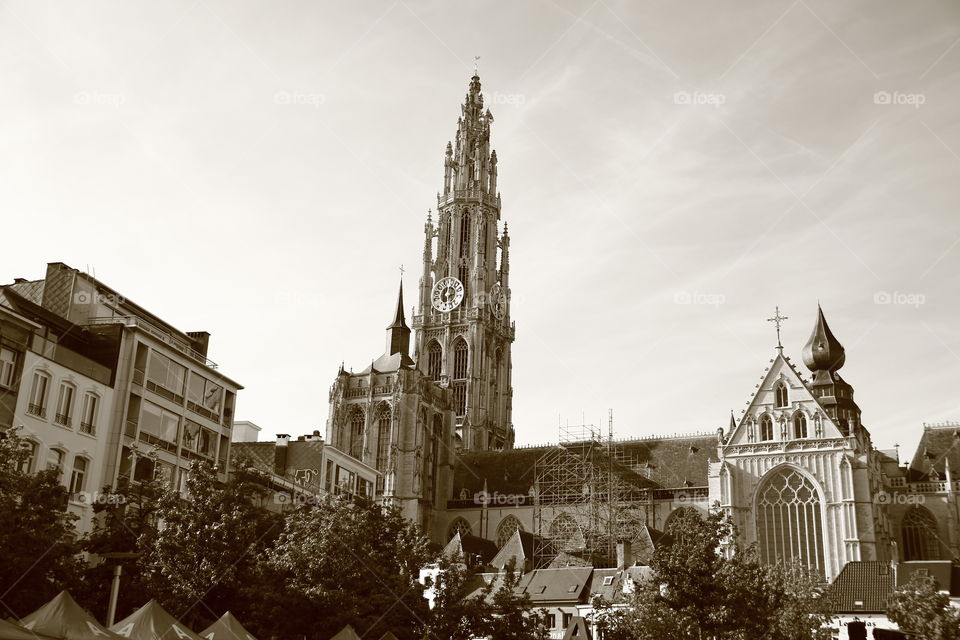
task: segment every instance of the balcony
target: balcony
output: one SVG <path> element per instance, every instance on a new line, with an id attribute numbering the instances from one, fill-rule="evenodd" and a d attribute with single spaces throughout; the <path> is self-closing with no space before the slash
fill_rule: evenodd
<path id="1" fill-rule="evenodd" d="M 212 369 L 217 369 L 218 365 L 190 347 L 187 343 L 164 330 L 157 327 L 137 316 L 114 316 L 89 318 L 89 325 L 121 324 L 127 327 L 138 328 L 168 345 L 195 361 Z"/>
<path id="2" fill-rule="evenodd" d="M 177 393 L 150 380 L 147 380 L 145 385 L 148 390 L 181 406 L 183 402 L 183 396 L 178 394 Z"/>
<path id="3" fill-rule="evenodd" d="M 41 405 L 30 403 L 28 406 L 27 413 L 44 419 L 46 418 L 46 413 L 45 408 Z"/>
<path id="4" fill-rule="evenodd" d="M 145 377 L 145 372 L 143 369 L 135 368 L 133 375 L 133 383 L 139 386 L 143 386 Z"/>
<path id="5" fill-rule="evenodd" d="M 55 423 L 59 425 L 64 426 L 69 428 L 72 422 L 71 417 L 67 414 L 59 413 L 55 413 Z"/>
<path id="6" fill-rule="evenodd" d="M 95 426 L 91 423 L 81 421 L 80 426 L 80 432 L 89 435 L 95 435 Z"/>
<path id="7" fill-rule="evenodd" d="M 187 403 L 187 408 L 191 411 L 208 419 L 218 423 L 220 422 L 220 418 L 219 414 L 193 402 L 188 400 Z"/>

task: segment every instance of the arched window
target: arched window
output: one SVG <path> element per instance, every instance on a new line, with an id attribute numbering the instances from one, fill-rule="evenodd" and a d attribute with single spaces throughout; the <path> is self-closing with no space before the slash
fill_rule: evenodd
<path id="1" fill-rule="evenodd" d="M 466 264 L 461 264 L 458 271 L 458 278 L 463 286 L 463 304 L 471 304 L 469 301 L 469 268 Z"/>
<path id="2" fill-rule="evenodd" d="M 432 380 L 439 381 L 441 376 L 442 368 L 442 361 L 443 355 L 442 348 L 438 342 L 435 340 L 430 343 L 428 350 L 428 374 Z"/>
<path id="3" fill-rule="evenodd" d="M 667 518 L 664 522 L 663 528 L 663 532 L 668 533 L 670 529 L 683 511 L 683 508 L 678 508 L 673 511 L 669 514 Z"/>
<path id="4" fill-rule="evenodd" d="M 460 241 L 460 255 L 464 257 L 469 255 L 470 231 L 471 218 L 468 212 L 464 210 L 461 218 Z"/>
<path id="5" fill-rule="evenodd" d="M 789 406 L 788 392 L 787 385 L 782 381 L 777 383 L 775 390 L 775 402 L 777 407 L 785 407 Z"/>
<path id="6" fill-rule="evenodd" d="M 466 379 L 467 375 L 469 351 L 466 341 L 462 338 L 458 338 L 454 346 L 454 355 L 453 378 L 457 380 Z"/>
<path id="7" fill-rule="evenodd" d="M 585 542 L 582 531 L 572 516 L 565 513 L 560 513 L 552 522 L 549 528 L 549 537 L 556 545 L 558 550 L 563 551 L 572 551 L 584 548 Z"/>
<path id="8" fill-rule="evenodd" d="M 86 486 L 85 482 L 88 469 L 89 461 L 85 458 L 77 455 L 74 459 L 74 463 L 69 486 L 69 490 L 71 494 L 79 493 L 84 491 Z"/>
<path id="9" fill-rule="evenodd" d="M 808 438 L 807 420 L 806 415 L 801 411 L 797 411 L 793 417 L 794 433 L 794 438 L 799 439 Z"/>
<path id="10" fill-rule="evenodd" d="M 796 469 L 784 467 L 772 472 L 764 479 L 757 493 L 757 537 L 762 561 L 770 564 L 796 561 L 809 568 L 822 572 L 825 568 L 821 500 L 818 490 L 809 478 Z"/>
<path id="11" fill-rule="evenodd" d="M 454 537 L 458 533 L 460 533 L 461 537 L 468 535 L 472 535 L 472 527 L 468 521 L 461 517 L 457 517 L 450 524 L 447 531 L 447 539 L 448 541 Z"/>
<path id="12" fill-rule="evenodd" d="M 768 441 L 773 440 L 773 423 L 772 419 L 769 415 L 765 414 L 761 416 L 759 423 L 760 425 L 760 441 Z"/>
<path id="13" fill-rule="evenodd" d="M 903 544 L 903 559 L 907 561 L 916 560 L 940 560 L 942 556 L 938 529 L 936 520 L 929 510 L 919 505 L 914 505 L 905 513 L 901 525 L 901 533 Z"/>
<path id="14" fill-rule="evenodd" d="M 376 462 L 376 468 L 382 472 L 386 470 L 390 439 L 391 409 L 386 403 L 380 405 L 376 415 L 377 435 Z"/>
<path id="15" fill-rule="evenodd" d="M 519 520 L 514 515 L 507 515 L 500 523 L 497 530 L 497 547 L 501 549 L 517 530 L 522 530 L 522 526 Z"/>
<path id="16" fill-rule="evenodd" d="M 362 459 L 364 427 L 365 419 L 363 411 L 358 408 L 354 410 L 351 420 L 350 455 L 357 459 Z"/>

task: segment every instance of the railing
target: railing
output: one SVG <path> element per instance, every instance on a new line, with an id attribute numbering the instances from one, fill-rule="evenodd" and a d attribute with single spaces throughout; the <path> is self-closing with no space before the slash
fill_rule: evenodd
<path id="1" fill-rule="evenodd" d="M 175 453 L 177 449 L 176 443 L 171 442 L 153 435 L 142 431 L 139 435 L 139 440 L 166 450 Z"/>
<path id="2" fill-rule="evenodd" d="M 133 383 L 140 386 L 143 386 L 145 377 L 145 372 L 143 369 L 135 368 L 133 375 Z"/>
<path id="3" fill-rule="evenodd" d="M 183 396 L 178 394 L 177 393 L 150 380 L 146 380 L 146 388 L 154 393 L 171 401 L 177 404 L 182 404 L 183 400 Z"/>
<path id="4" fill-rule="evenodd" d="M 45 408 L 41 405 L 30 403 L 28 407 L 27 413 L 33 415 L 37 416 L 41 418 L 46 418 L 46 413 Z"/>
<path id="5" fill-rule="evenodd" d="M 218 423 L 220 422 L 220 415 L 191 401 L 187 400 L 187 408 L 193 412 L 198 414 Z"/>
<path id="6" fill-rule="evenodd" d="M 69 415 L 61 413 L 55 413 L 55 423 L 63 426 L 70 427 L 71 425 L 71 419 Z"/>
<path id="7" fill-rule="evenodd" d="M 86 434 L 91 435 L 95 435 L 95 427 L 93 423 L 91 423 L 80 421 L 80 432 Z"/>
<path id="8" fill-rule="evenodd" d="M 139 328 L 196 361 L 213 369 L 217 369 L 218 365 L 214 362 L 195 350 L 178 338 L 146 321 L 138 316 L 128 315 L 130 316 L 114 316 L 90 318 L 88 322 L 92 325 L 115 324 L 122 324 L 126 326 Z"/>

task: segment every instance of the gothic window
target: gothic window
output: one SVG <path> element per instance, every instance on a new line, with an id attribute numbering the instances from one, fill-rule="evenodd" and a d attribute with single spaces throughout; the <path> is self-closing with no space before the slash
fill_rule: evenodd
<path id="1" fill-rule="evenodd" d="M 447 539 L 448 541 L 454 537 L 458 533 L 460 533 L 461 537 L 468 535 L 472 535 L 472 527 L 468 521 L 461 517 L 456 517 L 451 523 L 448 528 L 447 535 Z"/>
<path id="2" fill-rule="evenodd" d="M 351 432 L 350 455 L 357 459 L 362 459 L 364 424 L 365 421 L 363 411 L 357 407 L 354 412 L 351 418 Z"/>
<path id="3" fill-rule="evenodd" d="M 453 378 L 457 380 L 467 379 L 468 360 L 469 350 L 466 341 L 462 338 L 459 338 L 454 345 L 454 357 Z"/>
<path id="4" fill-rule="evenodd" d="M 549 536 L 552 541 L 556 543 L 557 548 L 562 551 L 573 551 L 578 549 L 582 549 L 585 545 L 585 541 L 581 529 L 572 516 L 565 513 L 560 513 L 552 522 L 549 528 Z"/>
<path id="5" fill-rule="evenodd" d="M 464 210 L 461 217 L 460 250 L 460 256 L 464 257 L 469 255 L 470 231 L 470 224 L 471 220 L 468 212 Z"/>
<path id="6" fill-rule="evenodd" d="M 777 407 L 785 407 L 789 406 L 787 385 L 782 381 L 777 383 L 775 390 L 775 403 Z"/>
<path id="7" fill-rule="evenodd" d="M 793 417 L 794 429 L 794 438 L 799 439 L 807 438 L 808 434 L 806 415 L 801 411 L 797 411 Z"/>
<path id="8" fill-rule="evenodd" d="M 796 469 L 785 467 L 772 472 L 765 478 L 757 492 L 757 536 L 762 561 L 769 564 L 781 562 L 796 562 L 822 573 L 825 568 L 821 501 L 818 490 L 809 478 Z"/>
<path id="9" fill-rule="evenodd" d="M 520 522 L 514 515 L 507 515 L 500 523 L 497 530 L 497 547 L 502 548 L 515 532 L 523 529 Z"/>
<path id="10" fill-rule="evenodd" d="M 375 422 L 376 422 L 377 428 L 376 468 L 383 473 L 386 470 L 390 439 L 391 410 L 389 406 L 382 403 L 378 410 Z"/>
<path id="11" fill-rule="evenodd" d="M 769 441 L 773 440 L 773 423 L 772 419 L 769 415 L 765 414 L 760 417 L 760 441 Z"/>
<path id="12" fill-rule="evenodd" d="M 670 532 L 670 529 L 683 511 L 683 508 L 679 508 L 672 511 L 664 522 L 663 529 L 664 532 Z"/>
<path id="13" fill-rule="evenodd" d="M 465 416 L 466 412 L 466 383 L 462 382 L 455 382 L 452 386 L 454 409 L 455 415 L 459 418 Z"/>
<path id="14" fill-rule="evenodd" d="M 481 258 L 486 258 L 488 240 L 487 235 L 488 235 L 486 218 L 485 215 L 480 224 L 479 239 L 479 250 Z"/>
<path id="15" fill-rule="evenodd" d="M 907 561 L 918 560 L 938 560 L 942 558 L 936 519 L 927 508 L 915 504 L 905 513 L 901 525 L 901 532 L 903 543 L 903 559 Z"/>
<path id="16" fill-rule="evenodd" d="M 466 303 L 469 299 L 468 297 L 469 293 L 469 267 L 463 263 L 459 268 L 458 273 L 458 278 L 462 284 L 464 289 L 463 295 L 463 299 Z"/>
<path id="17" fill-rule="evenodd" d="M 428 348 L 428 374 L 432 380 L 437 381 L 440 379 L 442 370 L 442 361 L 443 355 L 442 348 L 438 342 L 434 340 L 430 344 Z"/>

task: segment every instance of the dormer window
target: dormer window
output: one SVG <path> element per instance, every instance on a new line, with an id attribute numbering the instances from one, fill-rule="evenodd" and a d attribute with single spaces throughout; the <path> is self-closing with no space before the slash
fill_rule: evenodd
<path id="1" fill-rule="evenodd" d="M 779 408 L 789 406 L 789 402 L 787 385 L 783 381 L 779 381 L 775 387 L 775 405 Z"/>

